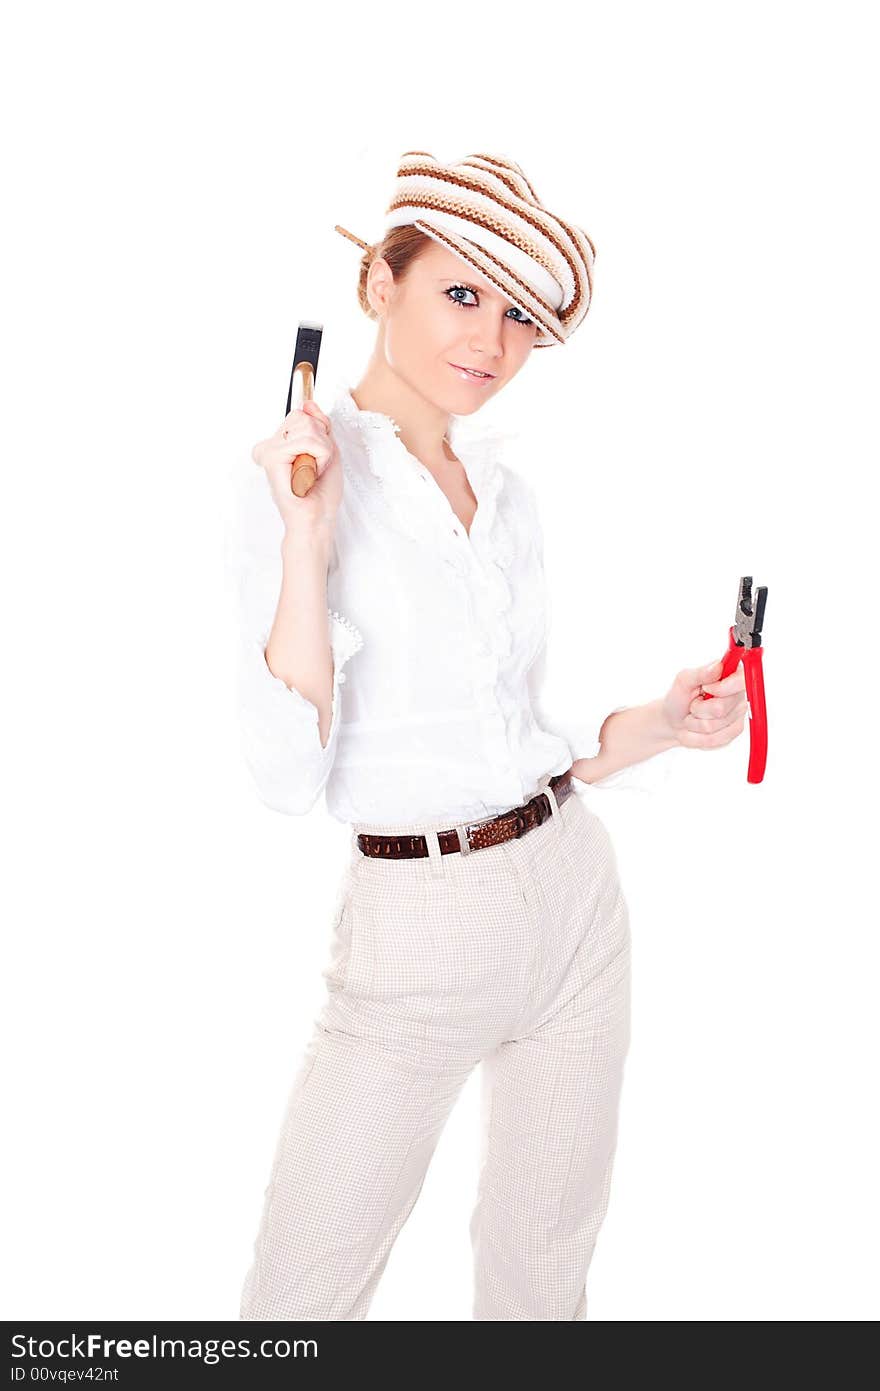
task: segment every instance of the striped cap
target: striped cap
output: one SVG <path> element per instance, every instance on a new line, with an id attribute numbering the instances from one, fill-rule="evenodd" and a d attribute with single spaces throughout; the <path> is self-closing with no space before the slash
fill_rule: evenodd
<path id="1" fill-rule="evenodd" d="M 535 348 L 565 343 L 584 318 L 591 302 L 595 248 L 585 231 L 549 212 L 541 203 L 518 163 L 499 155 L 472 154 L 457 163 L 443 164 L 424 151 L 407 151 L 401 156 L 392 198 L 385 215 L 385 230 L 404 224 L 414 225 L 491 281 L 511 302 L 538 325 Z"/>

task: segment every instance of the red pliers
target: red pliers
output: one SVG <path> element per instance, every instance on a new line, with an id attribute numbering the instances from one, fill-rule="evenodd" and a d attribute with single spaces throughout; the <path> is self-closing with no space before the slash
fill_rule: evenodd
<path id="1" fill-rule="evenodd" d="M 767 748 L 767 729 L 761 639 L 764 613 L 767 595 L 767 586 L 759 586 L 752 594 L 752 577 L 746 576 L 741 579 L 738 593 L 735 624 L 729 629 L 729 645 L 723 661 L 720 679 L 732 674 L 742 660 L 744 670 L 746 691 L 749 707 L 750 753 L 747 778 L 748 783 L 761 783 L 765 771 Z M 703 699 L 713 698 L 712 693 L 703 691 Z"/>

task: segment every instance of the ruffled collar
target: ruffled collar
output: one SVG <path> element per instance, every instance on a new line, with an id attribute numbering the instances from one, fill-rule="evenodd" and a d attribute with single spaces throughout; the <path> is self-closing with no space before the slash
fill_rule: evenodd
<path id="1" fill-rule="evenodd" d="M 399 434 L 400 426 L 389 414 L 359 408 L 346 384 L 339 385 L 331 414 L 353 428 L 362 440 L 371 475 L 377 480 L 403 526 L 418 539 L 435 545 L 442 541 L 444 551 L 453 557 L 461 547 L 451 528 L 458 524 L 447 497 L 422 463 L 407 450 Z M 470 417 L 451 415 L 448 435 L 451 447 L 462 463 L 478 504 L 470 532 L 471 544 L 503 567 L 510 562 L 510 535 L 499 519 L 498 500 L 505 481 L 501 461 L 512 432 Z"/>

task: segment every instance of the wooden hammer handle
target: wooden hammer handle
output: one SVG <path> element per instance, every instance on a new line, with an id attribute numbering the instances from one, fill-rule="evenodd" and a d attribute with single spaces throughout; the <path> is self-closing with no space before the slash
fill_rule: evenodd
<path id="1" fill-rule="evenodd" d="M 317 479 L 317 465 L 314 456 L 302 452 L 293 459 L 291 473 L 291 490 L 295 496 L 301 497 L 307 494 Z M 305 361 L 296 365 L 294 372 L 300 386 L 301 402 L 313 399 L 314 375 L 312 365 Z"/>

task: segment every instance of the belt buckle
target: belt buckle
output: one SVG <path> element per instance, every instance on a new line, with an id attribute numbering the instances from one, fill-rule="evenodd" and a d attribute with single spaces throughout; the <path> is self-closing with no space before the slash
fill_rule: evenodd
<path id="1" fill-rule="evenodd" d="M 467 845 L 465 853 L 468 853 L 479 847 L 472 846 L 470 842 L 470 831 L 497 819 L 493 816 L 489 816 L 481 820 L 464 824 L 461 829 L 464 831 Z"/>
<path id="2" fill-rule="evenodd" d="M 490 838 L 486 846 L 480 845 L 475 846 L 470 844 L 470 832 L 484 826 L 498 823 L 512 814 L 508 812 L 488 816 L 477 821 L 465 824 L 463 828 L 467 838 L 469 851 L 484 848 L 501 842 Z M 517 835 L 521 834 L 519 827 L 519 818 L 517 818 Z"/>
<path id="3" fill-rule="evenodd" d="M 520 838 L 531 828 L 526 818 L 525 808 L 511 808 L 508 812 L 486 817 L 479 821 L 466 823 L 463 828 L 468 837 L 469 849 L 472 850 L 476 847 L 470 846 L 469 837 L 470 831 L 484 825 L 501 821 L 513 816 L 515 824 L 514 838 Z"/>

